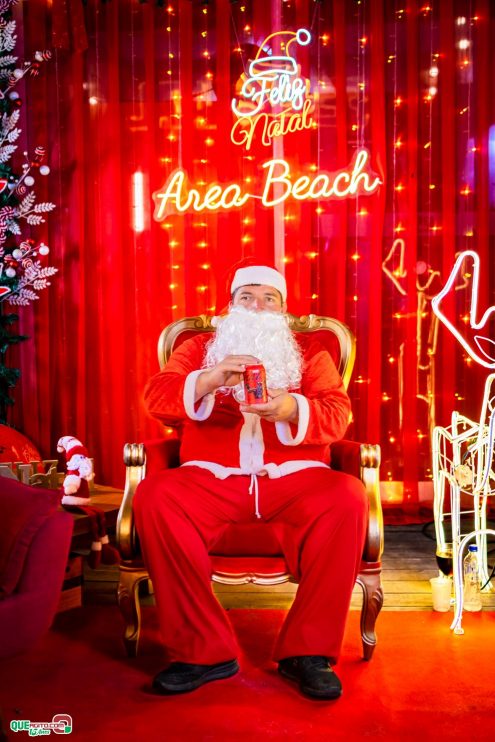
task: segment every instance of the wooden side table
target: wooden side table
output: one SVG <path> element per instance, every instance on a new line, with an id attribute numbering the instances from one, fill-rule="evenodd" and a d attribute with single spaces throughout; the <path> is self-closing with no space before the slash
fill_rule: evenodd
<path id="1" fill-rule="evenodd" d="M 83 556 L 82 551 L 87 551 L 90 547 L 91 540 L 89 516 L 85 514 L 71 513 L 74 520 L 74 527 L 71 545 L 71 551 L 68 562 L 60 600 L 58 608 L 58 613 L 83 604 Z M 115 532 L 117 518 L 123 495 L 123 490 L 105 485 L 94 484 L 90 491 L 91 503 L 105 512 L 107 530 L 110 535 Z"/>
<path id="2" fill-rule="evenodd" d="M 91 504 L 101 509 L 105 512 L 107 528 L 110 532 L 115 529 L 118 513 L 123 496 L 123 490 L 105 485 L 94 484 L 90 492 Z M 73 513 L 74 523 L 73 540 L 78 537 L 85 535 L 89 535 L 89 524 L 90 520 L 88 516 L 84 514 Z"/>

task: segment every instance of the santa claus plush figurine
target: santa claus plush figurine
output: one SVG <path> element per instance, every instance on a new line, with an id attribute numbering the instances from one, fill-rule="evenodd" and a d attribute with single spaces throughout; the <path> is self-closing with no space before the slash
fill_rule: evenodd
<path id="1" fill-rule="evenodd" d="M 86 514 L 90 520 L 90 528 L 92 539 L 90 554 L 88 560 L 90 567 L 95 568 L 102 562 L 106 564 L 117 564 L 120 560 L 119 552 L 110 544 L 106 529 L 105 511 L 90 504 L 89 487 L 87 483 L 93 479 L 93 467 L 86 448 L 78 439 L 71 436 L 64 436 L 59 439 L 57 446 L 57 451 L 65 455 L 66 473 L 62 486 L 62 506 L 69 511 Z"/>

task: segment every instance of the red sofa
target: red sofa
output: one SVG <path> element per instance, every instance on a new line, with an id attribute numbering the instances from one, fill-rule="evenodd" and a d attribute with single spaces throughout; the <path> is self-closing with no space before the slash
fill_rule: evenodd
<path id="1" fill-rule="evenodd" d="M 0 476 L 0 658 L 14 655 L 27 649 L 50 627 L 57 608 L 69 553 L 73 526 L 73 520 L 70 514 L 59 510 L 60 494 L 54 491 L 25 485 L 14 479 Z"/>

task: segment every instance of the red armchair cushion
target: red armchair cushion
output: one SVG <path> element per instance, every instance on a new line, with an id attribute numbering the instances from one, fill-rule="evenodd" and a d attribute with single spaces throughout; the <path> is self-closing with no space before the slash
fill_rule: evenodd
<path id="1" fill-rule="evenodd" d="M 361 443 L 344 439 L 333 443 L 330 448 L 330 465 L 335 470 L 344 472 L 360 478 L 360 455 Z"/>
<path id="2" fill-rule="evenodd" d="M 272 528 L 269 524 L 258 523 L 242 525 L 236 524 L 228 527 L 225 532 L 219 540 L 214 546 L 211 551 L 212 555 L 233 556 L 280 556 L 282 553 L 281 548 Z"/>
<path id="3" fill-rule="evenodd" d="M 180 443 L 178 438 L 172 436 L 166 439 L 156 439 L 148 440 L 144 443 L 146 454 L 146 473 L 149 474 L 169 468 L 173 468 L 179 466 L 179 455 Z"/>
<path id="4" fill-rule="evenodd" d="M 40 527 L 45 521 L 56 509 L 60 501 L 60 494 L 54 491 L 26 486 L 15 480 L 0 476 L 0 601 L 15 590 L 22 573 L 27 552 L 35 535 Z"/>

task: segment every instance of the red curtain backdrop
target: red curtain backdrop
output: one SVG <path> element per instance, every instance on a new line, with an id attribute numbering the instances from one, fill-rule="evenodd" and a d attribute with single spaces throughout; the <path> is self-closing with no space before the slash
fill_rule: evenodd
<path id="1" fill-rule="evenodd" d="M 493 41 L 495 6 L 487 0 L 405 0 L 228 2 L 101 0 L 28 0 L 16 8 L 25 49 L 52 48 L 55 56 L 25 90 L 28 146 L 46 145 L 52 174 L 41 184 L 58 209 L 47 220 L 45 240 L 51 247 L 51 262 L 60 270 L 35 306 L 20 309 L 20 329 L 31 338 L 18 349 L 22 371 L 12 421 L 49 456 L 61 434 L 74 434 L 84 440 L 96 462 L 97 481 L 122 485 L 122 444 L 160 434 L 160 427 L 145 415 L 141 399 L 145 381 L 157 368 L 155 346 L 161 327 L 180 316 L 218 311 L 225 306 L 227 271 L 240 258 L 253 255 L 286 271 L 292 312 L 330 314 L 350 324 L 358 339 L 357 365 L 350 391 L 354 407 L 353 437 L 383 445 L 382 479 L 403 484 L 403 508 L 414 509 L 419 502 L 418 483 L 431 478 L 429 429 L 433 423 L 448 424 L 452 408 L 477 417 L 486 369 L 477 368 L 442 324 L 436 331 L 429 299 L 444 285 L 459 250 L 476 249 L 482 264 L 481 307 L 494 303 L 495 98 Z M 274 156 L 272 148 L 256 143 L 249 152 L 231 142 L 231 101 L 239 92 L 239 77 L 272 30 L 311 29 L 312 41 L 297 57 L 314 99 L 317 127 L 284 137 L 283 154 L 295 174 L 346 168 L 357 148 L 368 148 L 371 167 L 385 183 L 375 195 L 355 199 L 313 202 L 288 199 L 283 209 L 268 209 L 252 199 L 240 210 L 173 216 L 160 223 L 154 222 L 152 195 L 178 166 L 185 169 L 192 185 L 236 182 L 253 187 L 262 177 L 261 164 Z M 141 173 L 144 193 L 144 228 L 135 229 L 134 174 Z M 455 314 L 461 319 L 469 309 L 468 291 L 458 291 Z"/>

